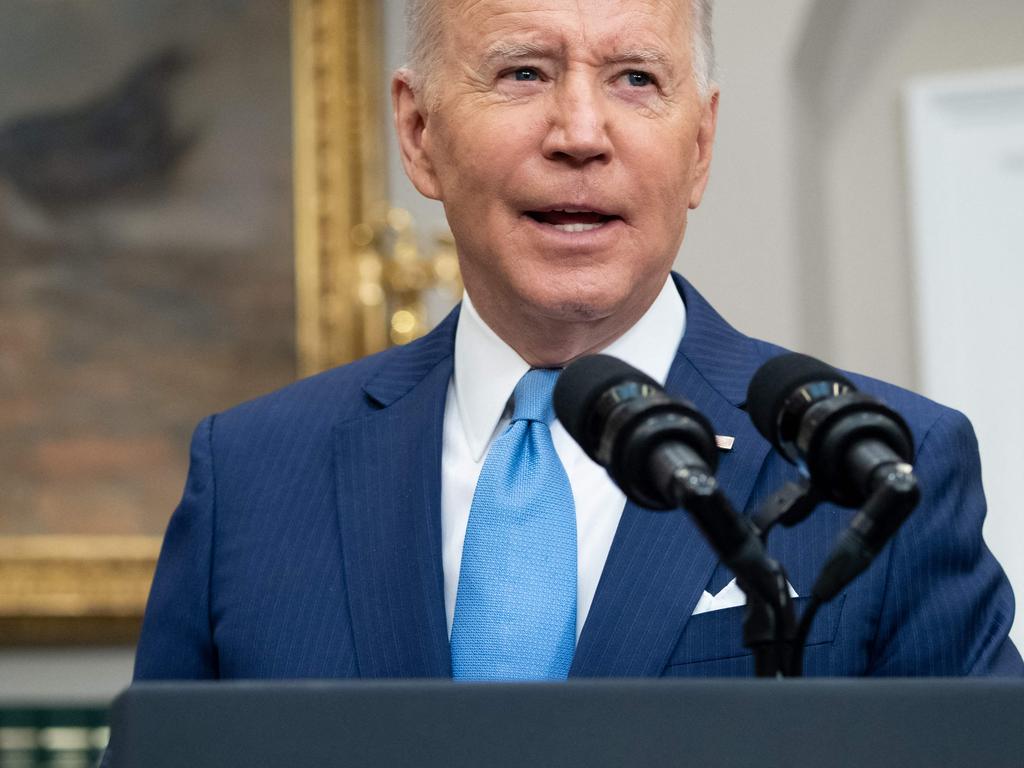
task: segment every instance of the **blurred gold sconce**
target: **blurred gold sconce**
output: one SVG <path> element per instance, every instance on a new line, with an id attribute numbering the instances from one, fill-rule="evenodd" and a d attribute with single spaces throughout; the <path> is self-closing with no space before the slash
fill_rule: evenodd
<path id="1" fill-rule="evenodd" d="M 430 327 L 430 314 L 427 299 L 430 292 L 435 291 L 446 305 L 459 301 L 462 293 L 462 283 L 453 239 L 449 233 L 438 236 L 427 254 L 421 251 L 412 217 L 406 209 L 381 207 L 369 221 L 356 226 L 351 236 L 357 251 L 360 284 L 357 288 L 358 301 L 366 308 L 379 306 L 382 310 L 382 321 L 377 327 L 377 334 L 368 340 L 372 347 L 369 351 L 376 351 L 390 344 L 405 344 L 426 333 Z"/>

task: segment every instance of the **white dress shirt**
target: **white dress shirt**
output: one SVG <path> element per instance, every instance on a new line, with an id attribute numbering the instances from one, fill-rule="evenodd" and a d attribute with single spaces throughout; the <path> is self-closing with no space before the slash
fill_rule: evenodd
<path id="1" fill-rule="evenodd" d="M 519 380 L 531 367 L 483 322 L 467 294 L 463 298 L 455 340 L 454 372 L 448 388 L 444 424 L 442 464 L 442 548 L 446 615 L 449 637 L 452 629 L 464 541 L 473 495 L 489 447 L 510 421 L 509 401 Z M 552 442 L 570 480 L 576 507 L 578 558 L 578 578 L 576 635 L 577 641 L 588 614 L 626 499 L 601 466 L 588 457 L 557 420 L 551 424 Z M 685 307 L 671 276 L 651 307 L 630 330 L 602 351 L 625 361 L 664 384 L 685 329 Z"/>

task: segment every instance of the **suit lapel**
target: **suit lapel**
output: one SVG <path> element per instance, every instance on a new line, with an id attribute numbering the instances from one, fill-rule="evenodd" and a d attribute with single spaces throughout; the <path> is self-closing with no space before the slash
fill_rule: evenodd
<path id="1" fill-rule="evenodd" d="M 334 427 L 338 509 L 346 577 L 359 672 L 362 677 L 450 677 L 450 654 L 445 620 L 441 547 L 440 484 L 444 408 L 451 371 L 456 311 L 426 338 L 390 353 L 391 358 L 363 388 L 380 410 Z"/>
<path id="2" fill-rule="evenodd" d="M 627 502 L 576 651 L 571 676 L 651 676 L 661 672 L 716 565 L 717 556 L 686 512 L 654 513 Z M 675 276 L 687 308 L 687 329 L 666 383 L 667 392 L 688 399 L 712 421 L 717 433 L 736 437 L 734 450 L 721 454 L 717 477 L 736 510 L 744 509 L 769 448 L 740 407 L 745 394 L 746 385 L 761 359 L 752 341 L 731 328 L 688 283 Z"/>

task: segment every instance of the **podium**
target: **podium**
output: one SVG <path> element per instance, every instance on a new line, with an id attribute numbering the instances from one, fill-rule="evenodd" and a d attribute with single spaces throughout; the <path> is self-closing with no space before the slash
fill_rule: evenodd
<path id="1" fill-rule="evenodd" d="M 136 684 L 121 694 L 113 705 L 110 765 L 114 768 L 229 768 L 325 768 L 329 766 L 509 767 L 514 766 L 562 766 L 582 768 L 696 766 L 722 768 L 762 766 L 871 767 L 959 766 L 1024 767 L 1024 680 L 914 680 L 790 679 L 786 680 L 583 680 L 564 683 L 480 684 L 443 681 L 365 681 L 173 683 Z"/>

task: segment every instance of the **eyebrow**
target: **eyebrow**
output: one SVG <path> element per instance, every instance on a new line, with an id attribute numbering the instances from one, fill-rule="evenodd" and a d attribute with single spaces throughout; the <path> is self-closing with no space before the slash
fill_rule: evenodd
<path id="1" fill-rule="evenodd" d="M 609 63 L 631 63 L 654 64 L 668 68 L 671 68 L 671 59 L 662 51 L 655 48 L 635 48 L 618 53 L 612 56 L 608 59 Z"/>

